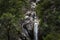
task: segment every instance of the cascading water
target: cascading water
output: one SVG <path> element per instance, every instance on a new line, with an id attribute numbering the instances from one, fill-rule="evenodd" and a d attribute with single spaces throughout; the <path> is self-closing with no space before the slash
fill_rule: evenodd
<path id="1" fill-rule="evenodd" d="M 38 40 L 38 27 L 39 23 L 38 19 L 36 15 L 36 11 L 32 12 L 34 11 L 31 12 L 35 14 L 34 19 L 34 40 Z M 31 7 L 33 9 L 35 9 L 36 5 L 36 3 L 40 0 L 34 0 L 36 1 L 32 2 Z"/>
<path id="2" fill-rule="evenodd" d="M 34 22 L 34 40 L 38 40 L 38 21 L 35 17 Z"/>
<path id="3" fill-rule="evenodd" d="M 23 25 L 23 28 L 25 28 L 23 29 L 23 33 L 26 34 L 27 36 L 26 38 L 29 37 L 29 34 L 28 31 L 31 31 L 32 30 L 32 27 L 34 29 L 33 32 L 34 32 L 34 40 L 38 40 L 38 25 L 39 25 L 38 17 L 36 16 L 36 11 L 35 11 L 36 4 L 39 0 L 31 0 L 30 2 L 31 2 L 31 8 L 25 13 L 25 20 L 24 20 L 25 24 Z M 33 26 L 31 26 L 31 23 Z M 32 40 L 29 38 L 29 40 Z M 26 28 L 28 28 L 26 29 Z M 29 30 L 27 31 L 27 30 Z M 25 25 L 25 26 L 24 25 Z M 25 30 L 24 30 L 25 29 Z M 25 31 L 25 32 L 24 31 Z"/>

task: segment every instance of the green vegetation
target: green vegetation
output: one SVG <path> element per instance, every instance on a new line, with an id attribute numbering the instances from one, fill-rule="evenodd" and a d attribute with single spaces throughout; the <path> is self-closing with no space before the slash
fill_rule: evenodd
<path id="1" fill-rule="evenodd" d="M 24 18 L 24 13 L 25 13 L 25 10 L 22 9 L 25 8 L 28 9 L 30 6 L 29 6 L 30 5 L 29 2 L 27 0 L 0 0 L 0 40 L 8 40 L 8 37 L 10 40 L 17 40 L 18 39 L 18 30 L 20 32 L 21 31 L 20 23 L 19 23 L 21 19 Z M 40 22 L 40 28 L 42 28 L 41 30 L 42 30 L 43 35 L 42 35 L 44 40 L 60 40 L 60 0 L 42 0 L 39 3 L 37 3 L 36 12 L 37 12 L 37 14 L 41 22 Z M 8 34 L 9 33 L 9 34 Z M 10 38 L 9 37 L 10 37 Z"/>
<path id="2" fill-rule="evenodd" d="M 21 0 L 0 0 L 0 40 L 8 40 L 8 38 L 9 36 L 10 38 L 9 39 L 12 40 L 16 40 L 18 36 L 18 33 L 16 32 L 20 31 L 21 28 L 20 27 L 19 21 L 23 18 L 23 14 L 24 12 L 22 10 L 23 5 L 26 5 L 24 4 L 26 3 Z"/>
<path id="3" fill-rule="evenodd" d="M 60 40 L 60 37 L 57 36 L 60 36 L 60 0 L 42 0 L 38 3 L 38 6 L 36 7 L 37 15 L 38 15 L 41 21 L 40 23 L 40 26 L 42 28 L 43 34 L 44 36 L 43 38 L 44 38 L 44 40 Z M 54 34 L 56 34 L 54 35 Z M 55 36 L 55 35 L 57 35 Z M 45 38 L 44 37 L 45 37 Z"/>

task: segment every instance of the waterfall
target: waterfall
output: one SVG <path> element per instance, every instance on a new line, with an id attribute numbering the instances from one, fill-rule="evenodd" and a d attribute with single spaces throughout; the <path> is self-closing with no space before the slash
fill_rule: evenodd
<path id="1" fill-rule="evenodd" d="M 38 40 L 38 27 L 39 23 L 38 19 L 36 15 L 35 7 L 37 6 L 36 3 L 39 3 L 37 2 L 41 0 L 33 0 L 31 3 L 31 9 L 33 10 L 31 14 L 34 14 L 35 15 L 33 19 L 35 20 L 33 20 L 34 22 L 34 29 L 33 27 L 34 31 L 33 29 L 34 33 L 34 40 Z"/>
<path id="2" fill-rule="evenodd" d="M 39 20 L 34 19 L 34 40 L 38 40 L 38 22 L 37 21 Z"/>
<path id="3" fill-rule="evenodd" d="M 28 31 L 32 31 L 32 29 L 35 29 L 33 30 L 34 34 L 33 35 L 34 35 L 34 40 L 38 40 L 38 25 L 39 25 L 38 17 L 36 16 L 36 11 L 35 11 L 35 8 L 37 6 L 36 4 L 39 0 L 32 0 L 30 1 L 31 5 L 30 6 L 31 8 L 27 10 L 27 12 L 25 13 L 25 17 L 24 16 L 25 20 L 24 20 L 24 23 L 23 23 L 24 25 L 23 25 L 23 32 L 26 36 L 25 36 L 28 39 L 29 38 L 29 39 L 32 39 L 30 38 L 31 36 L 29 34 L 30 34 L 30 32 L 28 32 Z M 27 30 L 29 30 L 27 31 Z M 24 35 L 22 34 L 22 35 Z M 25 23 L 25 24 L 24 23 Z M 30 36 L 30 37 L 29 36 Z M 32 37 L 33 37 L 33 36 Z"/>
<path id="4" fill-rule="evenodd" d="M 36 16 L 36 11 L 34 11 L 35 7 L 38 6 L 36 4 L 39 0 L 34 0 L 34 2 L 31 2 L 32 4 L 31 4 L 31 7 L 33 9 L 32 13 L 34 13 L 35 14 L 35 16 L 34 16 L 34 40 L 38 40 L 38 25 L 39 25 L 39 22 L 37 16 Z M 34 11 L 34 12 L 33 11 Z"/>

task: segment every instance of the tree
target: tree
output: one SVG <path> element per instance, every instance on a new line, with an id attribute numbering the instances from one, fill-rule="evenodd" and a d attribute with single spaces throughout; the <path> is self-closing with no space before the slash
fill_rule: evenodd
<path id="1" fill-rule="evenodd" d="M 41 0 L 38 4 L 37 8 L 36 6 L 36 10 L 38 17 L 39 17 L 41 22 L 40 23 L 40 28 L 42 28 L 43 35 L 45 38 L 48 34 L 53 33 L 59 33 L 60 34 L 59 30 L 60 32 L 60 26 L 59 28 L 60 24 L 59 26 L 60 22 L 59 19 L 60 21 L 60 4 L 59 6 L 60 2 L 59 4 L 60 0 Z M 52 35 L 53 37 L 53 34 Z M 48 39 L 47 38 L 47 40 L 48 40 Z"/>
<path id="2" fill-rule="evenodd" d="M 0 0 L 0 40 L 17 40 L 18 38 L 18 30 L 20 33 L 21 28 L 20 25 L 20 21 L 24 16 L 24 12 L 23 11 L 25 10 L 21 10 L 24 8 L 28 5 L 26 1 L 24 0 Z"/>

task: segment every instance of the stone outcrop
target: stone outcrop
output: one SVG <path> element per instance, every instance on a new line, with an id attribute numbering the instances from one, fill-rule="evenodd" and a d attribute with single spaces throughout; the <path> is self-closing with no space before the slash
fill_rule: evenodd
<path id="1" fill-rule="evenodd" d="M 34 23 L 38 23 L 37 25 L 39 25 L 39 22 L 37 15 L 36 17 L 35 7 L 37 6 L 36 3 L 40 0 L 29 0 L 31 5 L 30 9 L 27 10 L 25 14 L 24 20 L 23 20 L 21 25 L 22 27 L 22 32 L 20 34 L 20 40 L 34 40 Z M 35 21 L 36 21 L 37 22 L 35 22 Z M 37 29 L 37 31 L 38 31 L 38 30 Z M 38 34 L 38 33 L 37 32 L 37 34 Z"/>

